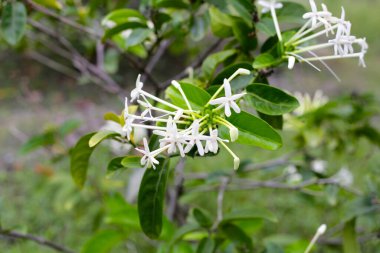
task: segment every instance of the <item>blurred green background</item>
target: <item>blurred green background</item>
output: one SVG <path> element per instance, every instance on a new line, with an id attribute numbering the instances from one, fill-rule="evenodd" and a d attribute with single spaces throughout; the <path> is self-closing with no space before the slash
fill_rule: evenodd
<path id="1" fill-rule="evenodd" d="M 40 235 L 77 250 L 90 238 L 100 225 L 100 219 L 107 211 L 106 203 L 117 193 L 126 195 L 132 171 L 105 177 L 106 162 L 112 155 L 105 146 L 103 150 L 97 150 L 91 161 L 89 185 L 80 194 L 74 186 L 69 173 L 69 162 L 66 158 L 54 163 L 51 159 L 51 153 L 59 153 L 74 144 L 80 135 L 103 127 L 102 115 L 106 112 L 111 111 L 120 112 L 123 108 L 123 98 L 105 93 L 89 84 L 82 85 L 17 53 L 3 47 L 0 52 L 0 222 L 3 227 Z M 379 81 L 380 77 L 380 0 L 325 0 L 333 13 L 340 13 L 340 7 L 344 5 L 347 17 L 351 20 L 353 33 L 360 37 L 366 37 L 370 48 L 366 57 L 367 69 L 358 68 L 356 60 L 330 62 L 330 65 L 342 80 L 339 84 L 328 71 L 317 72 L 305 64 L 299 65 L 292 72 L 283 67 L 271 77 L 271 82 L 290 91 L 313 92 L 319 89 L 332 98 L 338 95 L 356 92 L 370 93 L 380 97 Z M 277 214 L 281 222 L 277 224 L 253 224 L 250 228 L 253 235 L 264 226 L 268 233 L 277 233 L 275 239 L 297 244 L 306 245 L 316 228 L 323 222 L 334 226 L 341 210 L 334 205 L 329 204 L 327 198 L 313 198 L 293 192 L 268 190 L 226 193 L 226 209 L 231 208 L 235 205 L 255 205 L 267 207 Z M 60 125 L 67 120 L 77 120 L 80 124 L 79 129 L 68 136 L 64 144 L 56 146 L 57 150 L 42 150 L 26 155 L 20 155 L 20 148 L 28 138 L 44 130 Z M 356 187 L 364 185 L 369 168 L 378 173 L 379 159 L 368 160 L 363 154 L 368 147 L 366 143 L 361 143 L 354 155 L 350 157 L 350 168 L 354 171 Z M 54 252 L 32 242 L 3 240 L 0 236 L 0 252 L 12 253 L 37 252 Z M 228 170 L 225 166 L 227 157 L 222 155 L 220 159 L 193 160 L 188 163 L 185 170 L 209 171 Z M 236 149 L 242 158 L 260 161 L 283 154 L 293 143 L 286 143 L 282 150 L 274 152 L 255 149 Z M 215 192 L 201 196 L 192 194 L 182 202 L 200 206 L 208 205 L 213 213 L 215 206 L 209 199 L 216 199 Z M 130 247 L 128 252 L 150 252 L 156 247 L 141 236 L 137 236 L 133 241 L 141 241 L 139 248 Z M 136 73 L 125 67 L 125 74 L 130 81 L 124 84 L 127 91 L 133 87 Z M 180 65 L 181 61 L 172 56 L 164 60 L 165 66 Z M 367 226 L 380 226 L 380 219 L 367 219 L 360 221 Z M 344 158 L 332 160 L 331 167 L 336 168 L 348 161 Z M 380 252 L 380 244 L 374 240 L 368 247 L 379 251 L 367 253 Z M 257 172 L 257 178 L 270 178 L 272 174 Z M 117 248 L 114 252 L 127 252 Z M 186 62 L 181 62 L 184 68 Z M 255 240 L 261 239 L 258 235 Z"/>

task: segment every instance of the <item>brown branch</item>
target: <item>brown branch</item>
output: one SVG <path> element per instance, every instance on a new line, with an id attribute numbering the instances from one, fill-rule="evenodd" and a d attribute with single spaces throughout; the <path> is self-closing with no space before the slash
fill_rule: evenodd
<path id="1" fill-rule="evenodd" d="M 27 240 L 32 241 L 40 245 L 48 247 L 55 250 L 59 252 L 70 253 L 74 253 L 74 251 L 67 248 L 63 246 L 50 241 L 44 238 L 29 234 L 25 234 L 13 231 L 9 231 L 1 229 L 0 230 L 0 234 L 1 236 L 13 239 Z"/>

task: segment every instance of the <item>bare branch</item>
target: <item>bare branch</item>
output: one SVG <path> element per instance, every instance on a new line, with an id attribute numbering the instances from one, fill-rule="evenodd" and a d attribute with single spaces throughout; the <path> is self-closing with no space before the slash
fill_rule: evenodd
<path id="1" fill-rule="evenodd" d="M 70 253 L 74 253 L 74 251 L 69 249 L 65 247 L 50 241 L 44 238 L 29 234 L 25 234 L 13 231 L 9 231 L 1 229 L 0 230 L 0 236 L 9 238 L 14 239 L 27 240 L 32 241 L 40 245 L 48 247 L 55 250 L 59 252 Z"/>
<path id="2" fill-rule="evenodd" d="M 179 223 L 183 223 L 186 221 L 181 217 L 180 212 L 180 207 L 178 204 L 178 200 L 181 195 L 183 192 L 184 174 L 183 174 L 185 163 L 185 159 L 181 158 L 177 165 L 175 169 L 175 180 L 174 187 L 169 192 L 169 198 L 167 212 L 168 218 L 171 220 L 177 219 Z"/>

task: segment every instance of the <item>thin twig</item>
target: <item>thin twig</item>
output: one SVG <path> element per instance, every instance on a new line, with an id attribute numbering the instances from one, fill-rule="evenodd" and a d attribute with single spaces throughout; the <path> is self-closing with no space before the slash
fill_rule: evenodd
<path id="1" fill-rule="evenodd" d="M 173 220 L 177 218 L 177 221 L 181 224 L 186 221 L 181 217 L 180 212 L 180 207 L 178 204 L 178 200 L 182 193 L 183 193 L 184 173 L 183 174 L 185 163 L 185 159 L 183 158 L 182 157 L 175 168 L 175 179 L 174 186 L 169 192 L 169 199 L 168 204 L 167 213 L 169 220 Z"/>
<path id="2" fill-rule="evenodd" d="M 162 56 L 170 45 L 172 41 L 166 40 L 162 42 L 158 48 L 155 54 L 150 57 L 150 59 L 146 65 L 144 73 L 141 78 L 141 82 L 145 82 L 147 73 L 151 74 L 157 64 Z"/>
<path id="3" fill-rule="evenodd" d="M 223 219 L 223 205 L 225 193 L 227 189 L 228 183 L 230 182 L 230 178 L 228 177 L 222 177 L 221 180 L 219 187 L 217 198 L 217 218 L 213 226 L 213 230 L 214 230 L 218 227 L 220 223 Z"/>
<path id="4" fill-rule="evenodd" d="M 0 235 L 4 237 L 15 239 L 26 240 L 32 241 L 40 245 L 48 247 L 55 250 L 59 252 L 70 253 L 74 253 L 74 251 L 56 243 L 50 241 L 44 238 L 29 234 L 26 234 L 13 231 L 9 231 L 1 229 L 0 230 Z"/>

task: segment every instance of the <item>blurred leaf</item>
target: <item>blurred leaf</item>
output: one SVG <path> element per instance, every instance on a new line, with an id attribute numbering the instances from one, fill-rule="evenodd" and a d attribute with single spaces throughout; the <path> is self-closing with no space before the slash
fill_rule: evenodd
<path id="1" fill-rule="evenodd" d="M 219 226 L 221 230 L 227 238 L 233 242 L 238 252 L 245 253 L 252 253 L 253 251 L 253 244 L 251 238 L 239 227 L 231 223 L 224 223 Z"/>
<path id="2" fill-rule="evenodd" d="M 128 48 L 142 43 L 148 38 L 149 38 L 152 33 L 153 32 L 149 29 L 145 29 L 137 28 L 139 29 L 134 29 L 126 39 L 125 47 L 129 47 Z"/>
<path id="3" fill-rule="evenodd" d="M 253 107 L 257 110 L 263 113 L 270 115 L 282 115 L 290 112 L 299 107 L 299 103 L 296 98 L 277 88 L 264 84 L 251 84 L 246 89 L 248 94 L 251 98 L 250 100 Z"/>
<path id="4" fill-rule="evenodd" d="M 119 124 L 121 123 L 120 120 L 120 116 L 115 114 L 116 113 L 110 112 L 108 112 L 104 114 L 104 119 L 107 120 L 115 122 Z"/>
<path id="5" fill-rule="evenodd" d="M 82 123 L 78 120 L 68 120 L 63 123 L 63 124 L 59 126 L 58 131 L 61 136 L 65 136 L 70 133 L 77 129 L 80 125 Z"/>
<path id="6" fill-rule="evenodd" d="M 122 160 L 125 158 L 123 157 L 118 157 L 114 158 L 108 163 L 107 168 L 107 172 L 113 172 L 126 168 L 126 167 L 122 165 Z"/>
<path id="7" fill-rule="evenodd" d="M 241 144 L 257 146 L 265 149 L 274 150 L 279 149 L 282 145 L 282 141 L 281 137 L 269 124 L 253 115 L 249 113 L 242 111 L 240 114 L 234 113 L 227 120 L 239 129 L 239 136 L 236 142 Z M 229 139 L 229 130 L 225 127 L 221 127 L 220 132 L 222 138 Z"/>
<path id="8" fill-rule="evenodd" d="M 94 235 L 89 241 L 87 241 L 81 251 L 81 253 L 106 253 L 110 252 L 113 248 L 119 244 L 125 239 L 121 231 L 111 230 L 103 230 Z"/>
<path id="9" fill-rule="evenodd" d="M 108 130 L 102 130 L 98 132 L 90 138 L 89 143 L 88 142 L 89 147 L 94 147 L 101 142 L 106 139 L 112 138 L 118 136 L 120 136 L 120 134 L 116 132 Z"/>
<path id="10" fill-rule="evenodd" d="M 210 20 L 206 14 L 195 16 L 191 19 L 190 30 L 190 34 L 191 38 L 195 41 L 199 41 L 204 38 L 205 34 L 206 35 Z"/>
<path id="11" fill-rule="evenodd" d="M 204 238 L 200 241 L 196 251 L 196 253 L 213 253 L 216 245 L 215 241 L 212 238 L 208 237 L 206 238 Z"/>
<path id="12" fill-rule="evenodd" d="M 212 54 L 206 58 L 202 65 L 202 71 L 205 77 L 208 79 L 212 78 L 213 75 L 218 65 L 220 64 L 228 58 L 232 56 L 237 53 L 237 51 L 233 49 L 229 49 L 231 50 L 227 50 L 219 52 Z"/>
<path id="13" fill-rule="evenodd" d="M 106 72 L 110 74 L 114 74 L 118 71 L 119 67 L 120 54 L 118 53 L 116 49 L 111 48 L 106 50 L 104 61 L 104 68 Z"/>
<path id="14" fill-rule="evenodd" d="M 160 236 L 162 228 L 163 211 L 164 201 L 166 190 L 166 184 L 169 167 L 169 159 L 159 158 L 157 159 L 160 163 L 155 170 L 147 168 L 146 170 L 141 183 L 138 196 L 138 209 L 140 224 L 143 231 L 148 237 L 152 239 L 156 239 Z"/>
<path id="15" fill-rule="evenodd" d="M 145 24 L 147 20 L 144 15 L 142 15 L 139 11 L 132 9 L 118 9 L 116 10 L 111 12 L 107 15 L 106 15 L 102 21 L 102 26 L 107 26 L 107 22 L 111 21 L 115 23 L 116 25 L 120 25 L 125 23 L 134 22 L 139 22 L 143 24 Z"/>
<path id="16" fill-rule="evenodd" d="M 219 11 L 216 7 L 212 6 L 209 9 L 211 28 L 211 29 L 214 35 L 218 37 L 224 38 L 229 37 L 233 35 L 232 26 L 232 22 L 230 16 Z"/>
<path id="17" fill-rule="evenodd" d="M 89 161 L 91 155 L 95 147 L 89 147 L 89 140 L 97 133 L 90 133 L 80 138 L 80 139 L 75 146 L 70 152 L 70 167 L 71 175 L 74 181 L 79 188 L 82 188 L 86 180 Z"/>
<path id="18" fill-rule="evenodd" d="M 232 28 L 233 32 L 235 37 L 236 37 L 240 44 L 242 48 L 245 52 L 248 52 L 255 49 L 256 48 L 258 43 L 255 29 L 246 24 L 244 21 L 239 18 L 235 18 L 233 19 Z"/>
<path id="19" fill-rule="evenodd" d="M 139 225 L 137 208 L 126 202 L 122 195 L 118 193 L 119 194 L 108 195 L 105 199 L 106 215 L 104 221 L 106 224 L 122 226 L 124 229 L 128 230 L 132 229 L 139 230 L 140 226 Z"/>
<path id="20" fill-rule="evenodd" d="M 43 6 L 53 8 L 59 10 L 61 10 L 63 6 L 62 5 L 60 1 L 56 0 L 32 0 L 35 2 Z"/>
<path id="21" fill-rule="evenodd" d="M 179 228 L 175 233 L 170 244 L 172 245 L 174 244 L 187 234 L 198 230 L 203 229 L 197 224 L 195 224 L 189 223 Z"/>
<path id="22" fill-rule="evenodd" d="M 221 223 L 224 223 L 238 221 L 243 220 L 260 219 L 264 219 L 273 222 L 278 222 L 278 220 L 274 214 L 267 210 L 263 209 L 255 208 L 250 209 L 238 210 L 225 214 Z"/>
<path id="23" fill-rule="evenodd" d="M 361 196 L 346 204 L 344 208 L 344 213 L 343 222 L 347 222 L 357 217 L 374 212 L 380 210 L 380 205 L 375 203 L 373 200 L 373 197 L 369 195 L 370 196 Z"/>
<path id="24" fill-rule="evenodd" d="M 193 110 L 199 110 L 203 108 L 211 98 L 210 94 L 209 94 L 204 90 L 198 87 L 188 83 L 180 82 L 181 87 L 187 98 Z M 178 89 L 172 85 L 167 88 L 165 92 L 167 97 L 170 98 L 171 102 L 175 105 L 180 107 L 184 109 L 188 109 L 187 105 Z"/>
<path id="25" fill-rule="evenodd" d="M 147 25 L 143 24 L 139 22 L 125 22 L 125 23 L 118 25 L 110 29 L 106 30 L 106 31 L 103 37 L 103 41 L 108 40 L 106 39 L 111 38 L 116 35 L 126 30 L 131 29 L 143 28 L 147 28 Z"/>
<path id="26" fill-rule="evenodd" d="M 267 35 L 267 36 L 271 37 L 277 34 L 276 33 L 276 32 L 274 24 L 272 18 L 268 17 L 264 17 L 257 23 L 256 24 L 256 28 L 260 31 L 261 31 Z"/>
<path id="27" fill-rule="evenodd" d="M 139 156 L 127 156 L 122 159 L 121 164 L 126 168 L 138 168 L 142 167 L 141 162 L 141 157 Z"/>
<path id="28" fill-rule="evenodd" d="M 284 253 L 284 251 L 281 247 L 276 244 L 272 243 L 268 243 L 266 246 L 265 251 L 262 253 Z"/>
<path id="29" fill-rule="evenodd" d="M 253 68 L 260 70 L 261 69 L 267 68 L 280 64 L 283 60 L 280 58 L 276 58 L 273 54 L 269 53 L 263 53 L 256 57 L 253 63 Z"/>
<path id="30" fill-rule="evenodd" d="M 13 46 L 17 44 L 23 36 L 25 31 L 27 19 L 27 14 L 26 9 L 24 4 L 20 2 L 8 2 L 4 7 L 2 11 L 1 30 L 3 37 L 7 43 Z"/>
<path id="31" fill-rule="evenodd" d="M 190 7 L 189 4 L 184 1 L 180 0 L 158 0 L 154 6 L 154 7 L 159 8 L 166 8 L 183 9 L 187 9 Z"/>
<path id="32" fill-rule="evenodd" d="M 356 219 L 355 218 L 351 220 L 346 222 L 343 229 L 343 253 L 359 253 L 361 252 L 359 243 L 358 242 L 355 228 L 356 223 Z"/>
<path id="33" fill-rule="evenodd" d="M 20 150 L 21 155 L 22 154 L 26 154 L 39 148 L 44 147 L 46 147 L 55 144 L 56 140 L 56 132 L 53 130 L 49 130 L 44 133 L 31 137 L 25 144 L 23 144 Z"/>
<path id="34" fill-rule="evenodd" d="M 211 227 L 213 223 L 210 216 L 206 211 L 199 208 L 195 208 L 193 211 L 193 215 L 196 220 L 200 226 L 207 228 L 209 228 Z"/>

